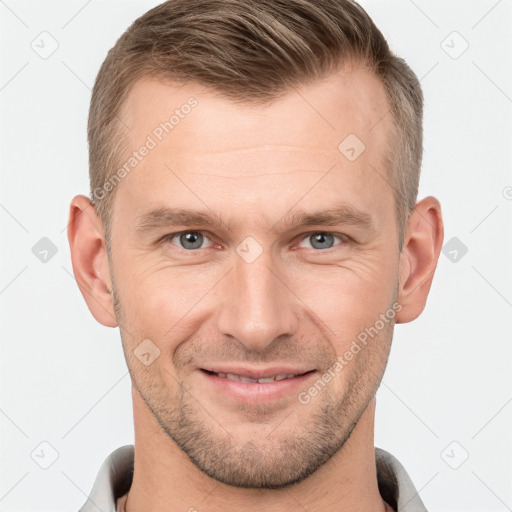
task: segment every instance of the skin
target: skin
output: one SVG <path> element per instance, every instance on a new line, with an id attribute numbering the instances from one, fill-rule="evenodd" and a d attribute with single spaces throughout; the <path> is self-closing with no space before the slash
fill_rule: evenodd
<path id="1" fill-rule="evenodd" d="M 76 280 L 92 314 L 103 326 L 120 327 L 125 357 L 131 375 L 135 433 L 135 469 L 125 511 L 151 510 L 266 511 L 391 511 L 378 492 L 374 451 L 375 394 L 385 371 L 395 323 L 412 322 L 424 309 L 444 237 L 439 200 L 429 196 L 417 203 L 406 228 L 403 250 L 399 253 L 393 191 L 381 162 L 391 122 L 383 84 L 368 71 L 358 66 L 345 68 L 320 81 L 292 90 L 266 108 L 236 104 L 194 83 L 180 86 L 142 78 L 130 92 L 123 113 L 132 150 L 141 146 L 149 133 L 193 95 L 199 103 L 117 186 L 113 213 L 111 254 L 108 258 L 103 228 L 88 198 L 80 194 L 71 201 L 68 235 Z M 285 363 L 316 370 L 316 374 L 295 391 L 274 402 L 243 403 L 215 390 L 199 369 L 213 363 L 243 363 L 257 368 Z M 162 226 L 152 231 L 137 232 L 137 215 L 159 206 L 188 208 L 215 214 L 223 220 L 221 228 L 196 225 Z M 307 405 L 296 398 L 328 370 L 364 329 L 372 325 L 395 304 L 401 309 Z M 285 214 L 326 210 L 342 201 L 372 216 L 373 229 L 349 224 L 298 226 L 286 223 Z M 366 150 L 352 163 L 341 154 L 337 145 L 352 132 L 366 144 Z M 248 264 L 235 250 L 250 235 L 263 251 L 256 260 Z M 150 365 L 143 365 L 133 351 L 147 338 L 161 351 Z M 199 250 L 179 236 L 158 243 L 167 234 L 199 231 Z M 310 235 L 326 233 L 322 246 Z"/>

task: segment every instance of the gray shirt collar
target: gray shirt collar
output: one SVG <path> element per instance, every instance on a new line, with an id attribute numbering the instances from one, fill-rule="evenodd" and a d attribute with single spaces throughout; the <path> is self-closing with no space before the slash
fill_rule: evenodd
<path id="1" fill-rule="evenodd" d="M 79 512 L 116 512 L 116 500 L 128 492 L 132 483 L 134 462 L 134 445 L 126 445 L 117 449 L 108 456 L 101 466 L 88 499 L 86 503 L 80 508 Z M 385 501 L 391 505 L 396 512 L 427 512 L 412 481 L 402 465 L 395 457 L 383 449 L 375 447 L 375 454 L 379 492 Z"/>

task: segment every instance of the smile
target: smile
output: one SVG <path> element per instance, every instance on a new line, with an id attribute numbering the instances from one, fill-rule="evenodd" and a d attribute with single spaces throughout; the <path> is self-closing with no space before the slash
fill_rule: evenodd
<path id="1" fill-rule="evenodd" d="M 269 383 L 293 378 L 304 374 L 283 374 L 261 378 L 257 379 L 242 375 L 231 373 L 215 372 L 204 370 L 206 372 L 219 377 L 229 379 L 229 380 L 247 383 Z"/>
<path id="2" fill-rule="evenodd" d="M 240 369 L 239 373 L 227 372 L 208 370 L 201 368 L 199 374 L 206 384 L 222 396 L 246 405 L 253 404 L 267 404 L 279 400 L 292 400 L 309 381 L 315 378 L 318 373 L 316 370 L 294 373 L 282 373 L 282 371 L 268 370 L 257 375 L 246 375 L 252 371 Z"/>

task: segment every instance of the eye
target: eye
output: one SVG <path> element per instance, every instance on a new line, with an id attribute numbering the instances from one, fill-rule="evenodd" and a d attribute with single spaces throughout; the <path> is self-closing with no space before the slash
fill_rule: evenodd
<path id="1" fill-rule="evenodd" d="M 172 243 L 176 238 L 179 243 L 179 247 L 188 251 L 192 251 L 197 250 L 203 248 L 202 246 L 205 240 L 209 240 L 209 238 L 199 231 L 183 231 L 185 232 L 174 233 L 166 235 L 162 240 L 163 243 L 168 241 Z"/>
<path id="2" fill-rule="evenodd" d="M 348 241 L 346 235 L 332 233 L 326 232 L 315 232 L 307 235 L 303 240 L 299 246 L 304 248 L 303 242 L 309 241 L 313 249 L 325 250 L 334 247 L 334 240 L 338 239 L 345 243 Z"/>

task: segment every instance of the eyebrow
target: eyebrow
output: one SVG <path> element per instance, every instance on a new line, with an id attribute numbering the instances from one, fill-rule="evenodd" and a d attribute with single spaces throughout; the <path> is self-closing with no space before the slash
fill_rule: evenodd
<path id="1" fill-rule="evenodd" d="M 350 205 L 343 204 L 333 208 L 311 213 L 302 211 L 285 215 L 280 222 L 293 226 L 300 226 L 323 225 L 327 226 L 346 225 L 351 225 L 357 227 L 362 227 L 370 230 L 374 230 L 374 222 L 372 216 L 368 213 L 362 211 Z"/>
<path id="2" fill-rule="evenodd" d="M 220 228 L 232 231 L 231 227 L 224 221 L 220 215 L 194 210 L 190 210 L 178 208 L 161 207 L 139 214 L 136 218 L 136 231 L 140 233 L 181 225 L 186 226 L 202 226 L 214 228 Z M 347 204 L 342 204 L 332 208 L 314 212 L 299 211 L 292 214 L 287 213 L 269 229 L 269 231 L 279 224 L 294 227 L 320 225 L 328 226 L 345 225 L 350 225 L 367 229 L 371 231 L 375 229 L 374 221 L 371 215 Z"/>

